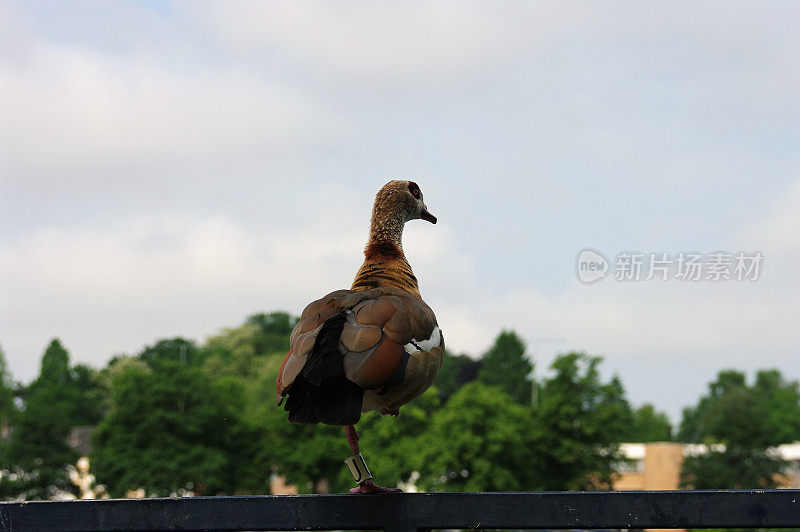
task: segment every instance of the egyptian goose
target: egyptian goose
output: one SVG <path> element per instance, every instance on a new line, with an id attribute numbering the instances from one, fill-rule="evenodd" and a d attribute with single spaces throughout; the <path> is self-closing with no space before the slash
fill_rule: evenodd
<path id="1" fill-rule="evenodd" d="M 291 422 L 309 424 L 321 423 L 345 426 L 345 435 L 354 455 L 345 460 L 358 485 L 351 493 L 400 492 L 374 484 L 359 451 L 357 432 L 353 425 L 359 421 L 362 412 L 373 411 L 398 416 L 400 407 L 422 394 L 435 381 L 444 360 L 444 340 L 433 312 L 421 298 L 416 278 L 403 252 L 402 235 L 405 222 L 419 218 L 436 224 L 436 218 L 428 212 L 419 186 L 415 182 L 395 180 L 388 183 L 377 193 L 372 214 L 369 239 L 364 251 L 365 259 L 354 280 L 350 290 L 337 290 L 307 305 L 291 335 L 290 349 L 279 370 L 276 386 L 278 406 L 288 394 L 284 407 Z"/>

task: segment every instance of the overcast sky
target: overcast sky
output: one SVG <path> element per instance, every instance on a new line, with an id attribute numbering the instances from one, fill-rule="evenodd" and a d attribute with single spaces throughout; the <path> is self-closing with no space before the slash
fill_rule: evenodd
<path id="1" fill-rule="evenodd" d="M 330 290 L 348 287 L 361 261 L 373 195 L 390 178 L 413 178 L 439 224 L 409 222 L 403 246 L 452 351 L 480 354 L 502 327 L 514 328 L 527 342 L 541 372 L 559 351 L 578 350 L 605 357 L 604 373 L 619 372 L 634 404 L 651 401 L 677 419 L 681 407 L 694 402 L 719 369 L 776 367 L 795 380 L 800 376 L 800 5 L 788 2 L 725 2 L 312 2 L 2 2 L 0 6 L 0 341 L 15 379 L 28 381 L 37 375 L 41 355 L 50 338 L 60 337 L 75 360 L 99 367 L 114 353 L 134 353 L 161 337 L 183 335 L 200 341 L 258 311 L 286 310 L 293 313 Z M 583 248 L 595 248 L 612 261 L 619 252 L 756 252 L 765 256 L 758 281 L 616 281 L 612 276 L 587 286 L 576 277 L 576 257 Z"/>

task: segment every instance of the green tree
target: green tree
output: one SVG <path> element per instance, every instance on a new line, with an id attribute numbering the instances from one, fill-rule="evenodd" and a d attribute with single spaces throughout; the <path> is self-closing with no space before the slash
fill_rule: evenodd
<path id="1" fill-rule="evenodd" d="M 570 353 L 558 356 L 551 366 L 556 375 L 545 380 L 542 386 L 542 398 L 536 411 L 535 444 L 537 455 L 535 465 L 545 489 L 552 490 L 597 489 L 610 488 L 615 464 L 623 459 L 619 451 L 619 443 L 626 439 L 634 416 L 624 394 L 624 388 L 616 376 L 607 383 L 601 381 L 597 367 L 602 359 L 578 353 Z"/>
<path id="2" fill-rule="evenodd" d="M 753 387 L 754 391 L 766 405 L 767 422 L 773 436 L 770 441 L 772 445 L 800 441 L 800 383 L 796 381 L 786 381 L 780 372 L 776 369 L 757 371 Z"/>
<path id="3" fill-rule="evenodd" d="M 672 426 L 667 415 L 663 412 L 658 412 L 652 404 L 647 403 L 635 410 L 632 429 L 629 436 L 631 441 L 636 442 L 672 441 Z"/>
<path id="4" fill-rule="evenodd" d="M 536 450 L 532 436 L 533 415 L 529 407 L 518 404 L 501 388 L 475 381 L 462 387 L 443 407 L 435 412 L 430 420 L 430 427 L 416 441 L 409 451 L 417 458 L 417 469 L 421 474 L 419 485 L 425 489 L 439 491 L 501 491 L 539 489 L 543 486 L 534 466 L 534 454 Z"/>
<path id="5" fill-rule="evenodd" d="M 747 385 L 745 374 L 731 370 L 720 371 L 716 381 L 709 384 L 707 395 L 700 398 L 696 406 L 685 409 L 679 435 L 690 441 L 706 443 L 709 447 L 708 452 L 689 457 L 684 462 L 681 484 L 699 489 L 762 488 L 776 487 L 777 476 L 786 465 L 773 450 L 774 446 L 795 439 L 800 415 L 800 397 L 796 383 L 787 383 L 776 370 L 758 372 L 754 386 Z"/>
<path id="6" fill-rule="evenodd" d="M 473 358 L 465 354 L 455 356 L 448 352 L 446 352 L 442 367 L 435 383 L 442 399 L 445 401 L 454 394 L 462 387 L 468 383 L 476 379 L 481 368 L 481 361 Z"/>
<path id="7" fill-rule="evenodd" d="M 66 465 L 74 463 L 79 456 L 66 443 L 67 436 L 75 422 L 77 413 L 81 411 L 82 400 L 79 389 L 75 385 L 75 376 L 69 365 L 69 354 L 56 338 L 50 344 L 43 355 L 40 374 L 25 391 L 25 404 L 19 423 L 15 426 L 7 450 L 7 455 L 15 480 L 4 479 L 0 485 L 0 496 L 7 498 L 39 499 L 51 497 L 55 490 L 75 491 L 67 477 Z"/>
<path id="8" fill-rule="evenodd" d="M 255 347 L 257 352 L 261 354 L 288 351 L 289 345 L 289 337 L 298 319 L 285 312 L 273 312 L 268 314 L 262 313 L 255 314 L 248 317 L 246 323 L 257 327 L 260 334 L 256 339 Z"/>
<path id="9" fill-rule="evenodd" d="M 723 370 L 718 373 L 717 380 L 709 384 L 707 394 L 700 398 L 696 406 L 684 408 L 681 422 L 678 433 L 678 441 L 700 443 L 710 436 L 711 432 L 708 424 L 713 418 L 712 412 L 717 401 L 731 390 L 742 388 L 746 386 L 746 376 L 741 372 L 733 370 Z"/>
<path id="10" fill-rule="evenodd" d="M 16 412 L 14 401 L 14 386 L 11 374 L 8 368 L 4 352 L 0 346 L 0 423 L 9 424 L 15 416 Z"/>
<path id="11" fill-rule="evenodd" d="M 529 377 L 534 366 L 525 358 L 525 344 L 513 331 L 504 330 L 497 336 L 493 345 L 487 353 L 483 356 L 481 368 L 478 374 L 478 380 L 484 384 L 501 387 L 517 404 L 529 405 L 531 400 L 531 382 Z"/>
<path id="12" fill-rule="evenodd" d="M 276 375 L 288 348 L 289 336 L 296 320 L 284 312 L 251 316 L 242 326 L 226 329 L 217 336 L 210 338 L 202 348 L 204 361 L 203 370 L 212 379 L 235 383 L 241 388 L 243 401 L 240 411 L 243 420 L 256 430 L 252 459 L 248 471 L 241 474 L 238 480 L 240 490 L 261 493 L 266 489 L 266 480 L 272 473 L 283 474 L 288 482 L 294 484 L 303 492 L 313 492 L 326 489 L 341 491 L 353 484 L 341 474 L 345 468 L 342 460 L 350 454 L 342 427 L 310 426 L 291 424 L 285 411 L 274 404 Z"/>
<path id="13" fill-rule="evenodd" d="M 772 452 L 761 450 L 749 449 L 738 446 L 732 446 L 724 449 L 710 449 L 705 454 L 686 457 L 684 461 L 681 473 L 681 486 L 685 488 L 698 489 L 765 489 L 777 487 L 776 476 L 784 469 L 785 462 Z"/>
<path id="14" fill-rule="evenodd" d="M 765 447 L 800 440 L 800 392 L 797 381 L 787 382 L 777 370 L 758 370 L 754 385 L 747 385 L 745 373 L 733 370 L 719 371 L 716 381 L 710 382 L 707 392 L 694 407 L 685 408 L 678 436 L 680 440 L 700 443 L 731 442 Z M 737 414 L 737 407 L 742 410 Z"/>
<path id="15" fill-rule="evenodd" d="M 199 494 L 235 493 L 241 475 L 245 472 L 254 452 L 255 431 L 242 421 L 240 414 L 244 400 L 236 382 L 215 382 L 199 368 L 183 361 L 156 356 L 147 367 L 130 364 L 111 379 L 111 409 L 98 426 L 93 436 L 92 467 L 99 481 L 107 485 L 112 496 L 121 496 L 127 490 L 143 487 L 148 494 L 168 495 L 186 489 Z"/>
<path id="16" fill-rule="evenodd" d="M 95 374 L 94 379 L 97 387 L 94 391 L 94 398 L 100 411 L 102 414 L 101 418 L 112 408 L 113 404 L 111 393 L 112 382 L 114 378 L 130 366 L 135 366 L 145 370 L 148 366 L 146 362 L 135 356 L 125 355 L 116 355 L 109 360 L 106 367 L 100 370 Z"/>
<path id="17" fill-rule="evenodd" d="M 396 417 L 380 415 L 374 412 L 364 414 L 358 428 L 361 438 L 360 443 L 369 467 L 377 482 L 394 488 L 396 481 L 408 481 L 415 471 L 419 472 L 424 469 L 426 463 L 419 458 L 420 449 L 430 440 L 426 437 L 433 416 L 440 410 L 441 405 L 440 392 L 433 386 L 421 396 L 400 409 L 400 415 Z M 345 490 L 354 486 L 352 477 L 347 470 L 340 468 L 336 490 Z"/>
<path id="18" fill-rule="evenodd" d="M 204 361 L 204 368 L 212 377 L 235 376 L 245 379 L 255 378 L 258 368 L 265 362 L 266 352 L 259 350 L 263 343 L 263 334 L 257 325 L 245 324 L 239 327 L 226 329 L 219 335 L 209 338 L 202 348 Z M 285 355 L 285 351 L 280 354 Z"/>
<path id="19" fill-rule="evenodd" d="M 253 460 L 253 468 L 265 477 L 272 473 L 285 475 L 287 483 L 296 485 L 301 492 L 310 493 L 327 490 L 343 491 L 353 483 L 346 483 L 342 473 L 344 467 L 343 460 L 351 453 L 346 441 L 343 428 L 323 425 L 310 426 L 290 423 L 287 414 L 282 407 L 275 406 L 275 384 L 277 373 L 283 359 L 283 353 L 257 357 L 258 365 L 242 381 L 245 387 L 246 403 L 241 413 L 249 423 L 258 428 L 258 439 L 255 445 Z"/>
<path id="20" fill-rule="evenodd" d="M 103 414 L 104 395 L 106 392 L 101 385 L 97 370 L 84 364 L 76 364 L 72 369 L 72 394 L 76 400 L 71 420 L 72 426 L 91 426 L 99 422 Z"/>
<path id="21" fill-rule="evenodd" d="M 146 347 L 139 355 L 138 357 L 153 367 L 165 361 L 174 361 L 191 365 L 200 365 L 203 361 L 194 342 L 180 337 L 175 338 L 160 340 L 155 345 Z"/>
<path id="22" fill-rule="evenodd" d="M 0 348 L 0 464 L 8 464 L 7 450 L 8 444 L 8 440 L 12 427 L 16 423 L 18 412 L 15 403 L 15 391 L 13 382 L 6 361 L 2 348 Z"/>

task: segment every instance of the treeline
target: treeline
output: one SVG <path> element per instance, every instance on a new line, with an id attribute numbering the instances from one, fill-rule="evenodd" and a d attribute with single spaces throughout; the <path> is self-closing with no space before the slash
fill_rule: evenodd
<path id="1" fill-rule="evenodd" d="M 296 319 L 284 312 L 251 315 L 241 327 L 227 329 L 200 345 L 182 338 L 163 340 L 133 356 L 116 356 L 101 370 L 71 363 L 67 349 L 54 339 L 45 351 L 39 376 L 26 387 L 12 382 L 0 352 L 0 499 L 37 499 L 77 490 L 68 478 L 68 470 L 79 456 L 66 440 L 73 427 L 94 426 L 90 470 L 113 497 L 141 487 L 148 496 L 193 493 L 198 495 L 268 493 L 270 479 L 279 474 L 302 492 L 345 491 L 353 482 L 342 462 L 350 453 L 341 427 L 290 425 L 283 410 L 274 406 L 275 379 Z M 650 405 L 631 408 L 619 377 L 604 380 L 597 371 L 602 359 L 580 353 L 558 355 L 544 379 L 531 383 L 532 368 L 522 341 L 513 331 L 502 331 L 482 358 L 448 355 L 435 387 L 403 409 L 397 419 L 365 414 L 358 426 L 365 456 L 377 481 L 389 484 L 410 479 L 423 490 L 476 491 L 609 489 L 621 457 L 619 443 L 671 440 L 674 433 L 667 416 Z M 769 449 L 776 444 L 800 440 L 800 395 L 797 382 L 786 382 L 777 370 L 760 371 L 751 386 L 738 371 L 723 371 L 696 405 L 686 409 L 676 437 L 679 441 L 718 444 L 711 452 L 686 459 L 683 484 L 698 488 L 771 487 L 784 465 Z"/>

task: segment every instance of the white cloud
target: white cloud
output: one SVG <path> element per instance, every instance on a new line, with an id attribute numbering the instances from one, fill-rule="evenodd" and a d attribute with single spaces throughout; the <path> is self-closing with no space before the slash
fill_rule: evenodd
<path id="1" fill-rule="evenodd" d="M 487 75 L 479 71 L 497 65 L 499 55 L 505 55 L 506 62 L 513 58 L 507 53 L 517 47 L 528 48 L 531 41 L 540 42 L 544 40 L 541 30 L 548 27 L 536 20 L 524 21 L 486 4 L 423 2 L 398 3 L 348 2 L 332 4 L 321 2 L 278 4 L 258 2 L 241 2 L 233 4 L 201 3 L 186 3 L 187 16 L 195 20 L 235 54 L 245 56 L 267 54 L 290 57 L 316 71 L 360 81 L 369 85 L 407 85 L 415 83 L 435 83 L 442 77 Z M 562 19 L 560 9 L 549 9 L 550 25 Z"/>
<path id="2" fill-rule="evenodd" d="M 283 309 L 298 313 L 307 302 L 331 290 L 347 287 L 359 262 L 364 234 L 335 234 L 335 228 L 320 227 L 311 232 L 283 232 L 279 234 L 255 234 L 223 217 L 193 220 L 170 217 L 150 220 L 139 220 L 112 231 L 44 230 L 18 243 L 6 243 L 0 262 L 0 276 L 3 280 L 0 314 L 3 326 L 3 345 L 18 377 L 32 378 L 41 349 L 52 335 L 61 335 L 77 359 L 102 364 L 113 352 L 133 352 L 159 336 L 185 335 L 199 339 L 223 326 L 239 323 L 247 313 Z"/>
<path id="3" fill-rule="evenodd" d="M 247 154 L 274 155 L 300 149 L 310 149 L 323 138 L 330 140 L 333 128 L 339 133 L 346 132 L 346 122 L 297 89 L 270 82 L 234 67 L 224 66 L 201 70 L 173 69 L 146 55 L 116 56 L 76 47 L 39 42 L 28 48 L 26 60 L 9 62 L 4 67 L 0 93 L 4 106 L 2 151 L 7 172 L 51 181 L 55 178 L 92 172 L 103 181 L 111 177 L 96 170 L 113 171 L 144 163 L 163 165 L 173 161 L 241 158 Z"/>
<path id="4" fill-rule="evenodd" d="M 77 359 L 100 365 L 116 352 L 135 352 L 158 337 L 181 335 L 201 339 L 222 327 L 239 323 L 249 312 L 283 310 L 298 314 L 308 302 L 336 289 L 348 288 L 362 259 L 367 229 L 350 230 L 337 223 L 315 223 L 293 230 L 261 234 L 221 216 L 195 219 L 168 216 L 137 220 L 109 230 L 83 230 L 47 229 L 16 242 L 6 242 L 0 259 L 2 343 L 17 378 L 34 377 L 41 350 L 51 336 L 60 335 Z M 446 232 L 419 233 L 406 237 L 410 257 L 417 257 L 423 271 L 442 258 L 449 246 Z M 431 276 L 430 282 L 444 277 Z"/>
<path id="5" fill-rule="evenodd" d="M 184 335 L 200 338 L 255 311 L 281 309 L 298 312 L 309 299 L 349 283 L 360 261 L 369 198 L 383 178 L 415 175 L 441 225 L 409 224 L 405 247 L 426 298 L 436 312 L 450 348 L 481 353 L 501 327 L 514 327 L 533 343 L 541 337 L 564 337 L 568 347 L 605 355 L 628 383 L 642 382 L 635 398 L 686 403 L 719 366 L 790 365 L 800 347 L 797 333 L 800 183 L 772 207 L 762 203 L 796 173 L 798 62 L 795 6 L 716 3 L 507 3 L 501 9 L 486 3 L 179 3 L 172 14 L 150 13 L 142 6 L 90 8 L 101 31 L 91 32 L 79 5 L 64 11 L 2 2 L 2 153 L 3 249 L 0 255 L 2 344 L 18 377 L 31 378 L 49 336 L 59 333 L 78 359 L 100 363 L 115 351 L 135 351 L 159 336 Z M 563 274 L 545 271 L 573 242 L 611 246 L 690 239 L 765 253 L 764 277 L 752 284 L 603 283 L 562 286 Z M 731 235 L 744 217 L 761 210 L 744 231 Z M 669 388 L 686 382 L 696 387 L 679 394 Z M 154 212 L 203 213 L 195 216 L 147 215 Z"/>
<path id="6" fill-rule="evenodd" d="M 800 259 L 800 179 L 798 179 L 791 188 L 774 203 L 767 212 L 742 231 L 738 239 L 743 244 L 762 247 L 769 252 L 777 253 L 788 258 Z"/>
<path id="7" fill-rule="evenodd" d="M 134 352 L 159 337 L 181 335 L 201 339 L 223 326 L 239 323 L 247 313 L 283 309 L 296 313 L 309 301 L 329 291 L 348 286 L 360 262 L 366 230 L 312 220 L 295 230 L 261 234 L 221 216 L 195 219 L 168 217 L 141 219 L 112 230 L 45 230 L 25 239 L 6 244 L 0 263 L 3 290 L 0 306 L 4 346 L 18 379 L 33 377 L 41 350 L 52 335 L 60 335 L 77 359 L 100 365 L 114 352 Z M 607 356 L 606 368 L 620 371 L 635 401 L 653 400 L 677 417 L 677 408 L 688 402 L 680 396 L 665 398 L 671 389 L 684 387 L 690 396 L 696 395 L 717 369 L 730 366 L 748 369 L 775 365 L 796 379 L 790 368 L 800 347 L 795 317 L 800 311 L 800 299 L 791 266 L 796 263 L 795 233 L 786 230 L 800 208 L 800 195 L 794 192 L 778 201 L 742 238 L 766 255 L 762 279 L 749 283 L 617 282 L 609 279 L 588 287 L 576 281 L 562 293 L 546 294 L 524 285 L 501 294 L 490 292 L 476 273 L 470 251 L 457 248 L 455 235 L 447 228 L 414 222 L 407 227 L 404 246 L 420 282 L 423 295 L 436 312 L 451 351 L 481 354 L 501 327 L 515 328 L 536 349 L 540 371 L 557 350 L 574 349 Z M 548 347 L 536 346 L 541 337 L 564 337 L 565 343 Z"/>
<path id="8" fill-rule="evenodd" d="M 674 280 L 622 283 L 609 278 L 594 285 L 583 285 L 577 279 L 563 292 L 552 296 L 524 286 L 502 293 L 489 293 L 478 284 L 463 287 L 471 296 L 465 301 L 443 299 L 437 310 L 450 349 L 478 354 L 486 350 L 492 337 L 503 327 L 513 328 L 528 340 L 542 372 L 558 351 L 577 350 L 607 357 L 606 369 L 620 372 L 635 402 L 650 401 L 667 410 L 677 421 L 679 408 L 691 402 L 719 369 L 730 367 L 748 370 L 778 366 L 789 378 L 800 379 L 796 362 L 800 348 L 800 330 L 797 326 L 797 317 L 800 313 L 800 280 L 797 273 L 800 251 L 797 229 L 800 225 L 800 179 L 791 190 L 763 212 L 760 217 L 732 240 L 739 248 L 728 251 L 760 252 L 765 256 L 758 281 L 686 283 Z M 543 338 L 563 338 L 564 342 L 538 350 L 537 341 Z M 575 264 L 565 264 L 564 268 L 574 268 Z"/>

